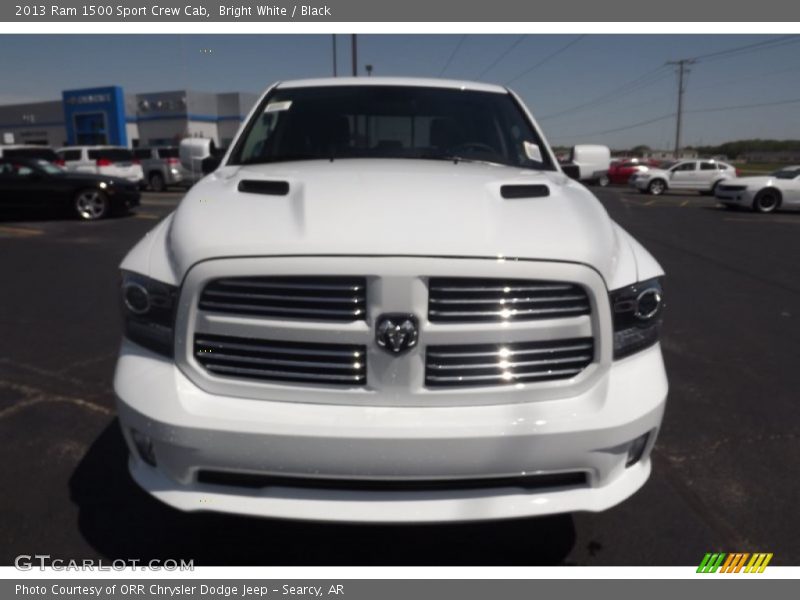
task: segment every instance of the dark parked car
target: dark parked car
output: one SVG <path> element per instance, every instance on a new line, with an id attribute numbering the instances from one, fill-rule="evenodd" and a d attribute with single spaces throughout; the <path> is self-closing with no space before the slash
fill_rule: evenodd
<path id="1" fill-rule="evenodd" d="M 46 146 L 30 145 L 0 145 L 0 158 L 35 158 L 42 159 L 54 162 L 58 161 L 58 156 L 52 148 Z"/>
<path id="2" fill-rule="evenodd" d="M 83 173 L 70 173 L 43 159 L 15 158 L 1 158 L 0 163 L 0 208 L 47 209 L 63 209 L 83 220 L 97 220 L 139 204 L 140 194 L 136 183 L 113 177 Z"/>

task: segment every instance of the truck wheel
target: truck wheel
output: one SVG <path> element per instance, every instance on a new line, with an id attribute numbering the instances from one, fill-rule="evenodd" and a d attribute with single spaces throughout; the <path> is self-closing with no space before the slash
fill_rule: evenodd
<path id="1" fill-rule="evenodd" d="M 753 210 L 760 213 L 770 213 L 775 211 L 780 205 L 780 196 L 775 190 L 766 189 L 759 192 L 754 199 L 753 204 Z"/>
<path id="2" fill-rule="evenodd" d="M 597 180 L 597 185 L 601 187 L 606 187 L 609 185 L 610 181 L 609 177 L 606 175 L 601 175 Z"/>
<path id="3" fill-rule="evenodd" d="M 664 181 L 660 179 L 655 179 L 649 184 L 647 189 L 649 194 L 657 196 L 662 194 L 666 191 L 666 186 Z"/>
<path id="4" fill-rule="evenodd" d="M 149 186 L 153 192 L 161 192 L 165 190 L 166 186 L 164 178 L 161 173 L 155 172 L 150 175 L 149 180 Z"/>
<path id="5" fill-rule="evenodd" d="M 88 221 L 98 220 L 107 216 L 110 211 L 110 204 L 108 198 L 104 192 L 94 189 L 87 189 L 81 191 L 76 195 L 74 203 L 75 212 L 80 219 Z"/>

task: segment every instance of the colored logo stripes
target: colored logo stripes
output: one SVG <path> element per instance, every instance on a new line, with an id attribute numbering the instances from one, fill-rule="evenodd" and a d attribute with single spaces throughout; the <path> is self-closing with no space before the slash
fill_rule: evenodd
<path id="1" fill-rule="evenodd" d="M 718 571 L 721 573 L 763 573 L 765 569 L 773 557 L 773 553 L 706 553 L 697 570 L 698 573 L 714 573 Z"/>

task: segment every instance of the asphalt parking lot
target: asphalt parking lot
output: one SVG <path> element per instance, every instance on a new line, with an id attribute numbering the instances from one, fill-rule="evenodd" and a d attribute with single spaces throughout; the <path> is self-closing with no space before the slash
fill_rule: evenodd
<path id="1" fill-rule="evenodd" d="M 135 487 L 126 472 L 126 454 L 115 417 L 111 382 L 119 333 L 116 267 L 130 246 L 178 204 L 180 193 L 146 194 L 135 214 L 94 223 L 0 214 L 0 458 L 0 564 L 11 564 L 18 554 L 46 554 L 60 558 L 185 558 L 206 565 L 520 565 L 549 564 L 610 565 L 693 565 L 708 551 L 774 552 L 774 565 L 800 565 L 800 517 L 798 513 L 800 458 L 800 213 L 755 214 L 721 209 L 711 197 L 670 194 L 655 198 L 618 188 L 595 190 L 610 213 L 657 257 L 667 272 L 668 307 L 663 343 L 671 387 L 667 413 L 654 456 L 654 475 L 637 495 L 607 512 L 485 524 L 432 526 L 338 526 L 228 517 L 211 514 L 181 514 L 157 503 Z"/>

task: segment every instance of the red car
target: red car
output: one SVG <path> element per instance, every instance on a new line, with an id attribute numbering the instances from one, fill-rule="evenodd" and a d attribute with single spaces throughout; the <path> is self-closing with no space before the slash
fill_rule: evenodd
<path id="1" fill-rule="evenodd" d="M 631 175 L 641 170 L 646 170 L 649 166 L 653 166 L 653 162 L 642 159 L 623 159 L 612 162 L 609 168 L 608 175 L 611 184 L 627 184 Z"/>

